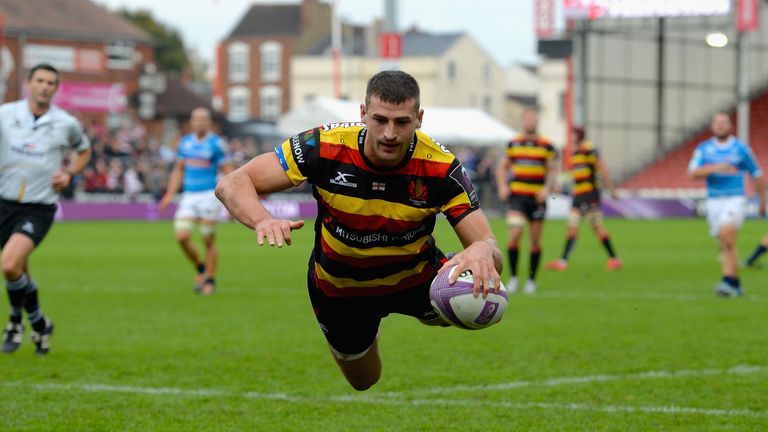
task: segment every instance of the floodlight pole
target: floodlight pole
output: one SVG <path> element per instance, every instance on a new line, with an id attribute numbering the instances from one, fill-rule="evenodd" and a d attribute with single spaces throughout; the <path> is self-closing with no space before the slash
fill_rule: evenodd
<path id="1" fill-rule="evenodd" d="M 664 82 L 665 62 L 665 18 L 661 17 L 658 20 L 657 51 L 657 70 L 656 121 L 656 140 L 657 150 L 662 150 L 664 146 L 663 142 L 664 138 L 664 121 L 665 117 L 664 108 L 665 80 Z"/>
<path id="2" fill-rule="evenodd" d="M 738 31 L 736 43 L 736 61 L 737 93 L 738 97 L 737 101 L 737 136 L 744 142 L 749 142 L 749 128 L 750 106 L 747 57 L 746 52 L 746 33 Z"/>

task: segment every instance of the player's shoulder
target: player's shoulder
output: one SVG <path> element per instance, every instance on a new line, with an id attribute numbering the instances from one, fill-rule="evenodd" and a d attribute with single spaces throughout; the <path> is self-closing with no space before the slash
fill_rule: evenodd
<path id="1" fill-rule="evenodd" d="M 424 159 L 440 163 L 452 163 L 456 156 L 444 145 L 420 130 L 416 130 L 416 146 L 414 150 L 413 157 L 419 159 Z"/>
<path id="2" fill-rule="evenodd" d="M 542 135 L 538 135 L 537 137 L 537 141 L 539 145 L 549 147 L 553 147 L 553 142 L 549 137 Z"/>
<path id="3" fill-rule="evenodd" d="M 81 128 L 80 121 L 73 115 L 67 111 L 51 103 L 49 110 L 52 117 L 54 121 L 61 122 L 69 126 L 75 126 Z"/>
<path id="4" fill-rule="evenodd" d="M 27 103 L 25 99 L 15 101 L 7 102 L 0 105 L 0 121 L 9 119 L 16 116 L 24 108 L 24 104 Z"/>

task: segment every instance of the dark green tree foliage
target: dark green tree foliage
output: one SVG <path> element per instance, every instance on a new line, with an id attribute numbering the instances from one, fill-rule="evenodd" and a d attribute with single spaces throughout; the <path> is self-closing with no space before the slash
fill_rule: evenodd
<path id="1" fill-rule="evenodd" d="M 156 60 L 160 68 L 166 72 L 179 73 L 190 63 L 181 37 L 177 31 L 163 23 L 155 19 L 151 12 L 141 9 L 134 11 L 123 9 L 117 12 L 121 16 L 148 33 L 155 39 L 156 49 Z"/>

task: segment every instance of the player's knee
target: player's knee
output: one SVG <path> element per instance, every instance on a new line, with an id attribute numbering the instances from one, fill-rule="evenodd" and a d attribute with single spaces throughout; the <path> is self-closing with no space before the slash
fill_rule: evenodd
<path id="1" fill-rule="evenodd" d="M 572 211 L 573 212 L 569 212 L 568 219 L 567 223 L 569 228 L 578 228 L 581 222 L 582 217 L 580 212 Z"/>
<path id="2" fill-rule="evenodd" d="M 525 217 L 523 215 L 516 213 L 506 216 L 506 222 L 510 230 L 521 230 L 524 228 L 526 221 Z"/>
<path id="3" fill-rule="evenodd" d="M 18 277 L 22 270 L 23 264 L 17 259 L 7 254 L 2 256 L 2 271 L 4 276 L 6 280 L 13 280 Z"/>
<path id="4" fill-rule="evenodd" d="M 200 234 L 203 238 L 203 240 L 210 239 L 211 243 L 213 241 L 213 237 L 215 233 L 216 228 L 215 224 L 211 223 L 201 223 L 198 228 Z"/>
<path id="5" fill-rule="evenodd" d="M 179 241 L 184 241 L 188 240 L 195 226 L 195 221 L 188 219 L 175 219 L 174 222 L 174 229 L 176 237 Z"/>
<path id="6" fill-rule="evenodd" d="M 180 230 L 176 230 L 175 233 L 175 237 L 178 242 L 183 243 L 189 242 L 191 238 L 191 234 L 190 231 Z"/>
<path id="7" fill-rule="evenodd" d="M 598 230 L 601 229 L 603 222 L 603 216 L 602 212 L 597 211 L 595 212 L 591 212 L 587 214 L 587 217 L 589 222 L 592 226 L 594 230 Z"/>

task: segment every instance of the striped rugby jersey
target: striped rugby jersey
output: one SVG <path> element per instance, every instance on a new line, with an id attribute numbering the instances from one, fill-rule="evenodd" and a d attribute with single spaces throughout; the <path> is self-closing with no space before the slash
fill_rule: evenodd
<path id="1" fill-rule="evenodd" d="M 571 156 L 570 163 L 570 172 L 573 179 L 573 195 L 576 196 L 587 194 L 599 190 L 599 185 L 597 175 L 597 164 L 599 160 L 599 155 L 597 151 L 590 142 L 583 142 L 578 149 L 574 150 Z"/>
<path id="2" fill-rule="evenodd" d="M 547 162 L 558 156 L 557 152 L 548 139 L 538 136 L 534 140 L 524 135 L 520 135 L 508 143 L 506 153 L 511 165 L 512 177 L 509 186 L 513 195 L 532 196 L 544 188 L 548 167 Z"/>
<path id="3" fill-rule="evenodd" d="M 334 123 L 295 135 L 275 149 L 287 176 L 294 185 L 307 181 L 313 185 L 313 194 L 318 204 L 318 215 L 315 222 L 315 243 L 313 253 L 315 280 L 317 286 L 330 296 L 361 296 L 386 294 L 428 283 L 435 275 L 436 245 L 432 236 L 437 214 L 441 211 L 453 226 L 466 216 L 479 208 L 476 193 L 460 161 L 444 147 L 418 130 L 404 159 L 399 165 L 388 169 L 374 167 L 364 156 L 363 148 L 367 131 L 363 123 Z"/>

